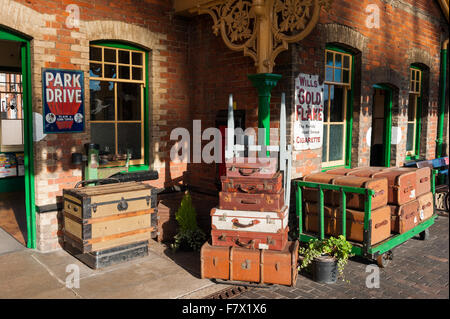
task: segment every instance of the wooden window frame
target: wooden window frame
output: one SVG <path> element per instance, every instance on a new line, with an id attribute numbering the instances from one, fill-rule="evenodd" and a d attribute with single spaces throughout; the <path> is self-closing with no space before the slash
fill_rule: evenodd
<path id="1" fill-rule="evenodd" d="M 114 120 L 90 120 L 90 123 L 103 123 L 114 124 L 115 130 L 115 154 L 118 155 L 118 124 L 123 123 L 137 123 L 141 124 L 141 158 L 130 160 L 130 171 L 145 170 L 149 170 L 148 147 L 148 137 L 147 139 L 148 126 L 148 52 L 132 46 L 119 43 L 102 42 L 90 44 L 90 48 L 92 47 L 101 49 L 101 61 L 93 60 L 89 59 L 89 63 L 99 64 L 102 66 L 101 77 L 97 76 L 90 76 L 89 81 L 95 81 L 114 82 Z M 118 83 L 133 83 L 140 84 L 141 104 L 141 119 L 128 121 L 118 120 L 118 115 L 117 111 L 118 103 L 117 99 L 118 93 L 117 91 Z M 113 78 L 105 77 L 105 65 L 115 65 L 117 77 L 119 74 L 119 66 L 129 66 L 129 79 Z M 105 62 L 104 49 L 115 50 L 115 62 Z M 119 51 L 129 51 L 129 64 L 119 63 Z M 100 165 L 101 168 L 120 166 L 125 165 L 125 160 L 110 161 L 104 165 Z M 137 68 L 142 69 L 142 80 L 133 80 L 132 69 Z M 142 65 L 133 64 L 132 53 L 137 53 L 142 54 Z"/>
<path id="2" fill-rule="evenodd" d="M 420 148 L 420 133 L 421 117 L 420 119 L 422 96 L 422 90 L 423 70 L 414 66 L 410 66 L 410 83 L 409 94 L 414 96 L 414 121 L 410 121 L 407 117 L 407 127 L 406 136 L 408 136 L 408 128 L 409 124 L 414 124 L 414 128 L 413 143 L 412 141 L 413 148 L 409 150 L 407 148 L 407 142 L 405 146 L 406 154 L 406 160 L 413 160 L 419 158 Z M 409 114 L 409 99 L 408 100 L 408 110 L 407 114 Z"/>
<path id="3" fill-rule="evenodd" d="M 351 113 L 352 105 L 352 88 L 354 72 L 354 56 L 338 48 L 326 48 L 325 50 L 325 77 L 326 75 L 327 69 L 332 69 L 333 73 L 333 81 L 324 80 L 324 85 L 328 85 L 328 108 L 327 106 L 328 114 L 324 118 L 324 125 L 328 125 L 328 130 L 323 134 L 327 134 L 327 161 L 322 161 L 322 170 L 327 170 L 332 168 L 350 166 L 351 146 L 351 136 L 350 141 L 348 140 L 351 135 L 351 129 L 348 125 L 352 125 Z M 343 137 L 342 141 L 343 153 L 342 159 L 335 161 L 329 161 L 329 145 L 330 125 L 334 124 L 339 124 L 343 125 Z M 331 114 L 331 101 L 330 96 L 331 86 L 343 88 L 344 89 L 343 100 L 343 122 L 330 122 Z M 341 69 L 341 81 L 336 81 L 334 77 L 335 75 L 335 69 Z M 335 67 L 336 55 L 341 55 L 342 67 Z M 333 65 L 331 66 L 327 65 L 327 59 L 328 53 L 333 54 Z M 349 71 L 349 77 L 348 82 L 342 82 L 344 71 L 345 70 Z M 348 68 L 344 68 L 344 56 L 349 57 L 349 64 Z"/>

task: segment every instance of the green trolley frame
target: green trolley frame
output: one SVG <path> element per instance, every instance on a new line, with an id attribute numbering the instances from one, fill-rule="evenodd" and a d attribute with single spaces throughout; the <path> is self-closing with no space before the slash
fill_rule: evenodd
<path id="1" fill-rule="evenodd" d="M 353 193 L 365 195 L 364 214 L 364 231 L 362 243 L 350 242 L 352 245 L 352 253 L 357 256 L 361 256 L 365 258 L 375 260 L 380 267 L 386 267 L 393 258 L 392 249 L 407 241 L 418 234 L 423 241 L 429 238 L 429 227 L 434 224 L 437 215 L 434 204 L 434 212 L 432 216 L 407 232 L 400 234 L 394 234 L 385 240 L 372 246 L 371 243 L 371 231 L 372 227 L 371 212 L 371 201 L 375 191 L 369 189 L 310 182 L 300 181 L 294 181 L 296 186 L 296 209 L 299 225 L 299 233 L 298 240 L 301 242 L 308 242 L 313 239 L 325 239 L 324 224 L 324 190 L 329 190 L 341 192 L 342 228 L 342 234 L 346 239 L 346 193 Z M 303 232 L 303 218 L 302 187 L 313 188 L 318 189 L 319 193 L 319 234 L 307 233 Z M 432 185 L 431 185 L 433 196 L 435 192 L 435 182 L 436 170 L 432 170 Z"/>

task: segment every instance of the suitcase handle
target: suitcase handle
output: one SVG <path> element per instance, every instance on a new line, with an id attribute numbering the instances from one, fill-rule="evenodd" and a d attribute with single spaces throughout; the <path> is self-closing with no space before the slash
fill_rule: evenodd
<path id="1" fill-rule="evenodd" d="M 388 222 L 389 221 L 385 220 L 380 223 L 375 224 L 375 229 L 376 229 L 387 224 Z"/>
<path id="2" fill-rule="evenodd" d="M 261 168 L 250 168 L 252 169 L 239 168 L 239 173 L 243 176 L 250 176 L 261 171 Z"/>
<path id="3" fill-rule="evenodd" d="M 254 240 L 250 240 L 249 242 L 245 244 L 245 243 L 240 242 L 239 238 L 238 237 L 235 241 L 235 244 L 241 247 L 246 248 L 254 248 Z"/>
<path id="4" fill-rule="evenodd" d="M 404 193 L 406 193 L 410 191 L 414 190 L 414 185 L 413 187 L 412 185 L 404 189 Z"/>
<path id="5" fill-rule="evenodd" d="M 241 185 L 237 185 L 237 189 L 241 192 L 244 193 L 248 193 L 256 189 L 258 188 L 255 186 L 251 186 L 246 188 Z"/>
<path id="6" fill-rule="evenodd" d="M 422 209 L 424 209 L 431 206 L 431 202 L 426 203 L 428 204 L 422 206 Z"/>
<path id="7" fill-rule="evenodd" d="M 425 178 L 422 178 L 419 180 L 421 184 L 422 183 L 426 182 L 430 179 L 428 177 L 423 177 Z"/>
<path id="8" fill-rule="evenodd" d="M 241 200 L 241 204 L 250 205 L 254 205 L 258 203 L 260 201 L 254 200 L 256 201 L 251 201 L 243 199 Z"/>
<path id="9" fill-rule="evenodd" d="M 249 224 L 245 225 L 238 222 L 240 221 L 236 218 L 232 220 L 232 222 L 235 227 L 242 228 L 247 228 L 251 227 L 260 223 L 260 221 L 258 220 L 252 220 Z"/>
<path id="10" fill-rule="evenodd" d="M 373 195 L 371 196 L 374 197 L 374 198 L 378 196 L 384 195 L 384 190 L 381 190 L 377 192 Z"/>

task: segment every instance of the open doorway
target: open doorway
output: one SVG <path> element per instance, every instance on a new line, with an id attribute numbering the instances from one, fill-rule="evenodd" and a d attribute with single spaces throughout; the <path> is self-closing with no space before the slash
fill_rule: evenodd
<path id="1" fill-rule="evenodd" d="M 392 89 L 386 86 L 376 85 L 374 88 L 372 115 L 371 147 L 370 166 L 390 167 L 391 138 L 392 112 Z"/>
<path id="2" fill-rule="evenodd" d="M 24 91 L 22 71 L 22 43 L 15 41 L 0 39 L 0 138 L 0 242 L 0 250 L 9 251 L 18 244 L 12 241 L 8 243 L 8 234 L 25 247 L 28 239 L 27 224 L 27 216 L 25 172 L 25 152 L 24 121 L 26 114 L 24 107 Z"/>

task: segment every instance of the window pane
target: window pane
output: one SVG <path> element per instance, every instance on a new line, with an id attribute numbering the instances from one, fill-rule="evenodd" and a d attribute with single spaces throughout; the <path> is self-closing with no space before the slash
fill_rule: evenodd
<path id="1" fill-rule="evenodd" d="M 408 121 L 414 121 L 415 119 L 415 112 L 417 99 L 416 95 L 412 94 L 409 95 L 408 112 Z"/>
<path id="2" fill-rule="evenodd" d="M 143 76 L 142 72 L 142 68 L 137 68 L 133 67 L 132 70 L 132 79 L 135 80 L 142 80 Z"/>
<path id="3" fill-rule="evenodd" d="M 102 77 L 102 66 L 101 64 L 91 63 L 90 64 L 90 77 Z"/>
<path id="4" fill-rule="evenodd" d="M 116 50 L 104 48 L 104 61 L 107 62 L 116 62 Z"/>
<path id="5" fill-rule="evenodd" d="M 407 132 L 407 138 L 406 149 L 407 151 L 411 151 L 413 150 L 414 142 L 414 130 L 415 126 L 414 123 L 408 123 Z"/>
<path id="6" fill-rule="evenodd" d="M 343 122 L 344 120 L 344 96 L 345 92 L 344 88 L 336 86 L 332 86 L 331 89 L 332 89 L 331 98 L 330 118 L 330 122 Z"/>
<path id="7" fill-rule="evenodd" d="M 343 67 L 345 68 L 349 68 L 350 66 L 350 57 L 346 55 L 344 56 L 344 60 Z"/>
<path id="8" fill-rule="evenodd" d="M 127 152 L 131 153 L 131 159 L 138 159 L 142 158 L 141 149 L 141 123 L 118 123 L 118 154 L 127 154 Z"/>
<path id="9" fill-rule="evenodd" d="M 119 78 L 122 79 L 130 79 L 130 67 L 128 66 L 119 66 Z"/>
<path id="10" fill-rule="evenodd" d="M 90 107 L 91 113 L 90 117 L 92 121 L 99 120 L 115 120 L 114 109 L 114 83 L 112 82 L 90 80 Z"/>
<path id="11" fill-rule="evenodd" d="M 328 126 L 329 125 L 325 124 L 323 126 L 323 138 L 322 155 L 322 162 L 327 162 L 328 144 L 327 138 L 328 132 Z"/>
<path id="12" fill-rule="evenodd" d="M 90 60 L 99 61 L 103 60 L 102 59 L 102 49 L 97 47 L 90 47 Z"/>
<path id="13" fill-rule="evenodd" d="M 347 70 L 343 70 L 343 81 L 341 82 L 345 83 L 349 83 L 350 82 L 349 75 L 349 71 Z"/>
<path id="14" fill-rule="evenodd" d="M 117 89 L 118 99 L 117 97 L 118 104 L 117 108 L 118 116 L 118 120 L 141 120 L 141 84 L 131 83 L 117 83 Z"/>
<path id="15" fill-rule="evenodd" d="M 343 148 L 344 134 L 344 125 L 342 124 L 332 124 L 334 125 L 330 125 L 330 135 L 329 133 L 330 138 L 329 145 L 330 143 L 329 152 L 329 161 L 333 161 L 342 160 L 344 152 Z"/>
<path id="16" fill-rule="evenodd" d="M 119 50 L 119 63 L 128 64 L 130 64 L 130 51 L 127 51 Z"/>
<path id="17" fill-rule="evenodd" d="M 115 154 L 115 124 L 111 123 L 91 123 L 91 137 L 92 143 L 99 144 L 100 148 L 100 152 L 103 154 Z"/>
<path id="18" fill-rule="evenodd" d="M 420 82 L 416 82 L 416 85 L 415 92 L 420 92 Z"/>
<path id="19" fill-rule="evenodd" d="M 335 54 L 335 67 L 342 68 L 342 55 L 339 54 Z"/>
<path id="20" fill-rule="evenodd" d="M 333 66 L 333 53 L 329 52 L 327 52 L 326 57 L 326 65 L 329 66 Z"/>
<path id="21" fill-rule="evenodd" d="M 332 82 L 333 80 L 333 68 L 326 67 L 325 81 L 329 81 Z"/>
<path id="22" fill-rule="evenodd" d="M 132 61 L 133 65 L 143 65 L 143 53 L 133 52 L 132 55 Z"/>
<path id="23" fill-rule="evenodd" d="M 413 70 L 411 70 L 411 79 L 414 81 L 416 77 L 416 72 Z"/>
<path id="24" fill-rule="evenodd" d="M 336 69 L 334 69 L 334 82 L 342 82 L 342 69 L 338 68 Z"/>
<path id="25" fill-rule="evenodd" d="M 112 65 L 106 64 L 104 66 L 104 77 L 107 78 L 116 78 L 116 65 Z"/>

